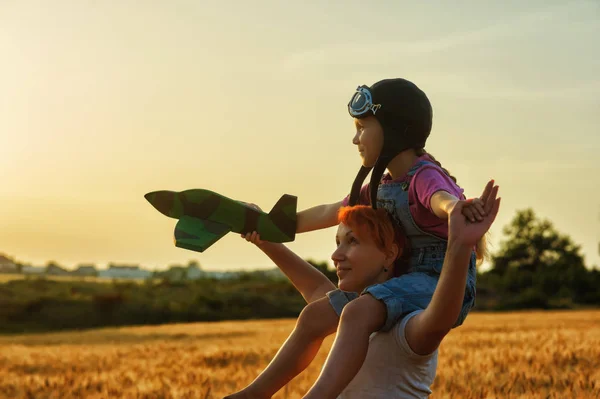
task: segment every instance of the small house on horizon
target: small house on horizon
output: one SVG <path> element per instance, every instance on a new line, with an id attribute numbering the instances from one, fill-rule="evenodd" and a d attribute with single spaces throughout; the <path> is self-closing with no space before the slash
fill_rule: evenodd
<path id="1" fill-rule="evenodd" d="M 3 255 L 0 255 L 0 273 L 17 273 L 19 272 L 18 267 L 13 260 Z"/>
<path id="2" fill-rule="evenodd" d="M 23 266 L 21 272 L 26 275 L 44 275 L 46 271 L 46 267 L 40 266 Z"/>
<path id="3" fill-rule="evenodd" d="M 194 261 L 190 261 L 187 266 L 176 264 L 170 265 L 167 270 L 157 271 L 153 273 L 154 277 L 166 279 L 173 282 L 179 282 L 189 280 L 194 280 L 203 278 L 205 276 L 205 272 L 199 266 L 198 262 Z"/>
<path id="4" fill-rule="evenodd" d="M 89 265 L 84 264 L 77 266 L 77 269 L 72 272 L 72 275 L 79 276 L 91 277 L 95 277 L 98 276 L 98 272 L 97 268 L 93 265 Z"/>
<path id="5" fill-rule="evenodd" d="M 190 262 L 186 268 L 186 278 L 190 280 L 194 280 L 199 279 L 204 277 L 205 273 L 199 266 L 196 262 Z"/>
<path id="6" fill-rule="evenodd" d="M 113 278 L 136 279 L 144 279 L 152 277 L 152 272 L 147 270 L 142 269 L 136 265 L 122 265 L 110 264 L 108 269 L 98 271 L 98 278 Z"/>
<path id="7" fill-rule="evenodd" d="M 58 276 L 67 276 L 71 274 L 71 272 L 56 264 L 52 263 L 51 263 L 47 265 L 45 272 L 47 275 Z"/>
<path id="8" fill-rule="evenodd" d="M 184 281 L 186 278 L 186 270 L 184 266 L 176 265 L 172 265 L 165 271 L 157 273 L 160 277 L 168 280 L 173 282 L 178 281 Z"/>

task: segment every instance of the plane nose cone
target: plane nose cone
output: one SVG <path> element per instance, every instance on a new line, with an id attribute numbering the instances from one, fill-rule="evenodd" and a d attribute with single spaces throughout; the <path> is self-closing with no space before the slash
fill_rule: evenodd
<path id="1" fill-rule="evenodd" d="M 174 213 L 176 193 L 172 191 L 156 191 L 145 194 L 144 196 L 157 210 L 166 216 L 171 217 L 177 217 L 172 213 Z"/>

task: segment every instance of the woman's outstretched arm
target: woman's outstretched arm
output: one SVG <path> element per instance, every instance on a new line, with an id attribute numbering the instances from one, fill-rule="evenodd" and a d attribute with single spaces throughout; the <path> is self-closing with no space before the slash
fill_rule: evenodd
<path id="1" fill-rule="evenodd" d="M 335 285 L 321 272 L 282 244 L 268 242 L 260 240 L 260 236 L 255 232 L 243 236 L 247 240 L 252 242 L 266 254 L 290 280 L 295 287 L 301 294 L 308 304 L 325 296 L 326 293 L 335 289 Z"/>
<path id="2" fill-rule="evenodd" d="M 414 352 L 423 355 L 431 353 L 437 349 L 442 340 L 452 328 L 458 318 L 464 297 L 469 261 L 473 247 L 478 240 L 488 231 L 498 212 L 501 200 L 497 198 L 498 186 L 493 186 L 493 181 L 489 181 L 480 199 L 484 202 L 485 215 L 481 221 L 472 223 L 462 214 L 463 203 L 458 203 L 451 212 L 449 216 L 449 231 L 448 246 L 439 280 L 431 301 L 425 310 L 408 321 L 405 332 L 407 341 Z"/>

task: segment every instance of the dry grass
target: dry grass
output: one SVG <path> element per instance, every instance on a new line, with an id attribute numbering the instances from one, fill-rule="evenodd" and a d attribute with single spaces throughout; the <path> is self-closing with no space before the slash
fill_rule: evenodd
<path id="1" fill-rule="evenodd" d="M 205 323 L 95 330 L 84 332 L 0 337 L 0 397 L 55 398 L 219 398 L 248 384 L 267 363 L 293 327 L 293 320 Z M 438 373 L 433 389 L 436 398 L 600 398 L 600 311 L 579 311 L 575 312 L 533 312 L 502 314 L 476 313 L 470 315 L 465 325 L 449 334 L 441 347 Z M 307 390 L 318 374 L 332 340 L 328 339 L 314 363 L 275 398 L 298 398 Z"/>

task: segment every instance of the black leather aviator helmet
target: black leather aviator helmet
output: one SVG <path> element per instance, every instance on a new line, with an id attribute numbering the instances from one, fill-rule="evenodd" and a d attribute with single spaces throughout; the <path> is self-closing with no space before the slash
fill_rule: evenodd
<path id="1" fill-rule="evenodd" d="M 433 111 L 429 100 L 423 91 L 410 81 L 400 78 L 379 81 L 370 87 L 364 86 L 359 86 L 348 104 L 348 111 L 353 118 L 363 118 L 369 116 L 376 117 L 383 129 L 384 140 L 382 150 L 373 167 L 361 167 L 352 186 L 349 202 L 351 206 L 358 203 L 361 186 L 369 172 L 373 169 L 370 181 L 370 196 L 372 208 L 377 208 L 377 189 L 380 181 L 390 161 L 401 152 L 411 148 L 424 148 L 426 141 L 431 131 Z"/>

